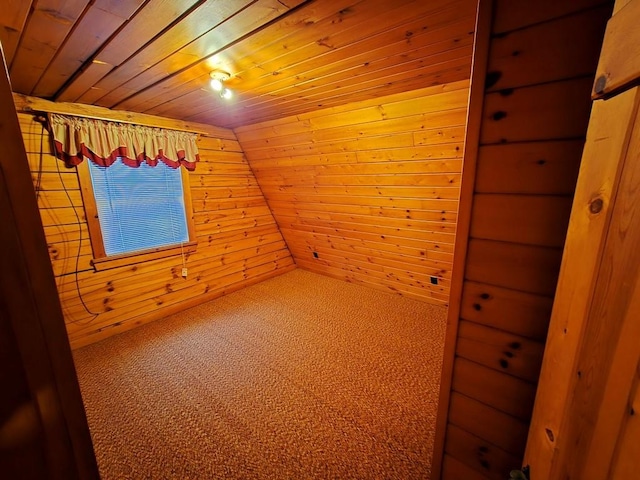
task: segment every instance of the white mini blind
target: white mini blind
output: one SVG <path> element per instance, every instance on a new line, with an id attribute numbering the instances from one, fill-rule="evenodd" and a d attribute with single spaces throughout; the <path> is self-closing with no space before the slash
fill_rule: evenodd
<path id="1" fill-rule="evenodd" d="M 179 168 L 171 168 L 162 162 L 152 167 L 143 162 L 137 169 L 124 165 L 119 157 L 110 167 L 99 166 L 88 161 L 105 251 L 108 256 L 118 255 L 172 245 L 178 245 L 189 241 L 186 217 L 181 173 Z"/>

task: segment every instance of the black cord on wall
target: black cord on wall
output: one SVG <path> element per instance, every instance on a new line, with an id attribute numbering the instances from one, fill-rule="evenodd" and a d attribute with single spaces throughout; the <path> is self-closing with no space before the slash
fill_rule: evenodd
<path id="1" fill-rule="evenodd" d="M 100 313 L 93 312 L 89 309 L 84 300 L 80 290 L 78 273 L 79 267 L 79 262 L 83 239 L 82 227 L 83 223 L 78 213 L 71 197 L 64 182 L 61 170 L 59 164 L 60 160 L 56 157 L 55 159 L 56 169 L 63 189 L 76 218 L 76 224 L 78 228 L 79 238 L 75 261 L 75 285 L 79 299 L 85 311 L 93 317 L 86 323 L 93 321 Z M 47 128 L 48 123 L 46 118 L 42 116 L 36 116 L 35 120 L 41 124 L 42 129 L 40 143 L 39 162 L 36 185 L 36 194 L 38 198 L 41 187 L 41 181 L 43 170 L 43 139 L 46 134 L 50 140 L 51 153 L 55 156 L 55 146 Z"/>

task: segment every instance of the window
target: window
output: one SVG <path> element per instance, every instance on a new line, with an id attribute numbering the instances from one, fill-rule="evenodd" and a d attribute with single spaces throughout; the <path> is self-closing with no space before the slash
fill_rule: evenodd
<path id="1" fill-rule="evenodd" d="M 107 256 L 130 253 L 153 248 L 189 242 L 184 202 L 182 181 L 180 171 L 169 167 L 161 162 L 155 167 L 151 167 L 144 163 L 137 168 L 126 167 L 119 158 L 109 167 L 101 167 L 90 161 L 89 167 L 104 247 Z"/>
<path id="2" fill-rule="evenodd" d="M 56 155 L 70 167 L 77 166 L 93 254 L 93 266 L 98 270 L 195 251 L 195 235 L 187 170 L 193 171 L 199 158 L 195 134 L 186 132 L 78 117 L 58 115 L 51 113 L 49 119 Z"/>
<path id="3" fill-rule="evenodd" d="M 136 168 L 125 165 L 119 158 L 107 168 L 90 161 L 78 165 L 94 258 L 94 265 L 98 270 L 191 251 L 195 245 L 193 232 L 191 208 L 189 195 L 188 176 L 184 168 L 172 168 L 161 162 L 152 167 L 145 163 Z"/>

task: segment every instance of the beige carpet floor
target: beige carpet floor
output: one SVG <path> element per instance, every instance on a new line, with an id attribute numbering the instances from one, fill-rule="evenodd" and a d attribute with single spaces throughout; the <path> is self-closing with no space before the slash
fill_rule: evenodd
<path id="1" fill-rule="evenodd" d="M 381 292 L 298 269 L 183 312 L 80 349 L 74 355 L 102 479 L 429 479 L 445 323 L 445 308 Z"/>

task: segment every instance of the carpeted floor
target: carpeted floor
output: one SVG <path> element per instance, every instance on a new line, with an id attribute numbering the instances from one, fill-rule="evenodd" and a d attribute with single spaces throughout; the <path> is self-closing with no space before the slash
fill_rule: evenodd
<path id="1" fill-rule="evenodd" d="M 74 355 L 102 479 L 428 479 L 444 338 L 446 309 L 336 280 L 299 269 L 192 309 L 80 349 Z"/>

